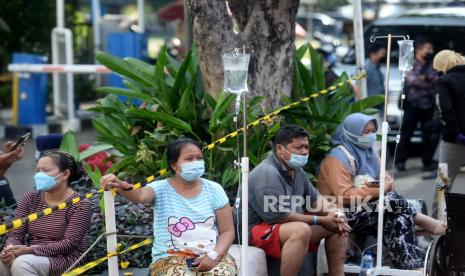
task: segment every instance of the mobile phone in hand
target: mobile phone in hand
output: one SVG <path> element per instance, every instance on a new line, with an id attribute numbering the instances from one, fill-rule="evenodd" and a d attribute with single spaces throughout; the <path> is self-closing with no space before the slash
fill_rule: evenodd
<path id="1" fill-rule="evenodd" d="M 190 259 L 186 259 L 186 263 L 188 268 L 191 269 L 196 267 L 197 266 L 193 264 L 196 260 L 196 258 L 188 258 Z"/>
<path id="2" fill-rule="evenodd" d="M 29 132 L 21 136 L 18 140 L 14 145 L 12 149 L 12 151 L 16 149 L 21 145 L 28 141 L 31 137 L 31 132 Z"/>

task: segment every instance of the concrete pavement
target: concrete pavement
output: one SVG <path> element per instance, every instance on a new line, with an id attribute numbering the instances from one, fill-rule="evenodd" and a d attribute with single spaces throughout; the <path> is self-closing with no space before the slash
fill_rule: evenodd
<path id="1" fill-rule="evenodd" d="M 408 170 L 404 172 L 394 172 L 394 176 L 396 181 L 396 190 L 400 192 L 404 197 L 414 199 L 423 199 L 426 203 L 428 207 L 428 214 L 431 214 L 431 208 L 433 199 L 433 195 L 435 187 L 435 179 L 430 179 L 426 180 L 422 179 L 422 175 L 428 175 L 429 173 L 422 172 L 422 166 L 421 157 L 416 156 L 407 160 L 407 166 Z M 465 173 L 460 173 L 457 178 L 451 192 L 465 194 Z M 391 170 L 389 166 L 389 171 L 391 174 Z"/>

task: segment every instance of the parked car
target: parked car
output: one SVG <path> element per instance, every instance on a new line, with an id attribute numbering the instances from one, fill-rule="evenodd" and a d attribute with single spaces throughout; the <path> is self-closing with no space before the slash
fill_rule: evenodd
<path id="1" fill-rule="evenodd" d="M 431 40 L 434 46 L 435 52 L 445 49 L 453 49 L 458 52 L 465 53 L 465 7 L 455 7 L 451 8 L 435 8 L 408 10 L 400 15 L 375 20 L 366 29 L 364 36 L 366 46 L 370 41 L 370 37 L 375 36 L 384 36 L 388 34 L 397 35 L 407 35 L 414 40 L 419 36 L 427 38 Z M 390 136 L 395 136 L 398 132 L 401 120 L 401 111 L 398 107 L 398 103 L 401 87 L 401 77 L 400 72 L 397 67 L 398 61 L 398 44 L 393 40 L 391 52 L 391 66 L 388 98 L 387 119 L 391 127 Z M 349 73 L 355 73 L 356 69 L 355 60 L 355 51 L 353 47 L 335 68 L 337 74 L 345 71 Z M 421 141 L 421 133 L 418 129 L 412 138 L 412 142 L 417 142 Z M 385 72 L 386 67 L 384 61 L 380 68 Z"/>

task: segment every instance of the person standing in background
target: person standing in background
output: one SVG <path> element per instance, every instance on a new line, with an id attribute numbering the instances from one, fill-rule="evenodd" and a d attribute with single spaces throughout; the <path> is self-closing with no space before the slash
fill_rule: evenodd
<path id="1" fill-rule="evenodd" d="M 438 128 L 432 126 L 436 124 L 433 122 L 434 108 L 434 95 L 432 87 L 433 82 L 437 79 L 437 74 L 433 69 L 431 65 L 434 51 L 432 43 L 426 39 L 418 38 L 415 42 L 415 58 L 413 70 L 406 75 L 405 86 L 405 93 L 406 99 L 404 103 L 404 113 L 402 122 L 400 142 L 395 162 L 396 167 L 398 171 L 406 171 L 405 163 L 408 158 L 410 141 L 419 121 L 421 124 L 422 134 L 423 154 L 422 158 L 424 171 L 431 171 L 436 169 L 438 163 L 433 160 L 433 156 L 437 145 L 437 139 L 432 139 L 437 135 Z"/>
<path id="2" fill-rule="evenodd" d="M 368 56 L 365 67 L 367 75 L 367 90 L 368 96 L 379 95 L 384 95 L 385 89 L 384 83 L 385 79 L 383 74 L 380 69 L 380 65 L 381 61 L 386 55 L 386 48 L 379 44 L 370 44 L 367 50 Z M 382 117 L 384 105 L 380 105 L 376 107 L 380 110 L 381 117 Z"/>
<path id="3" fill-rule="evenodd" d="M 436 102 L 443 128 L 443 133 L 439 148 L 439 162 L 448 164 L 449 189 L 451 187 L 459 171 L 461 166 L 465 164 L 465 64 L 465 57 L 462 55 L 451 50 L 441 50 L 434 58 L 432 67 L 443 75 L 433 83 L 433 87 L 436 98 Z"/>

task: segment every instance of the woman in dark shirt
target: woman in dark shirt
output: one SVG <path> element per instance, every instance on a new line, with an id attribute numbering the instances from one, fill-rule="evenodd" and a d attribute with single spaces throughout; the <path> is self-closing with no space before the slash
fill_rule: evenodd
<path id="1" fill-rule="evenodd" d="M 0 275 L 10 275 L 14 276 L 27 275 L 60 275 L 77 260 L 87 247 L 85 236 L 90 227 L 92 211 L 90 202 L 86 199 L 61 210 L 55 211 L 51 214 L 29 223 L 11 232 L 0 255 Z M 55 151 L 46 153 L 38 160 L 35 177 L 35 190 L 26 193 L 18 204 L 15 217 L 22 218 L 32 213 L 39 212 L 47 208 L 55 206 L 62 202 L 68 202 L 79 195 L 70 187 L 70 183 L 79 179 L 79 173 L 77 165 L 73 157 L 65 152 Z"/>

